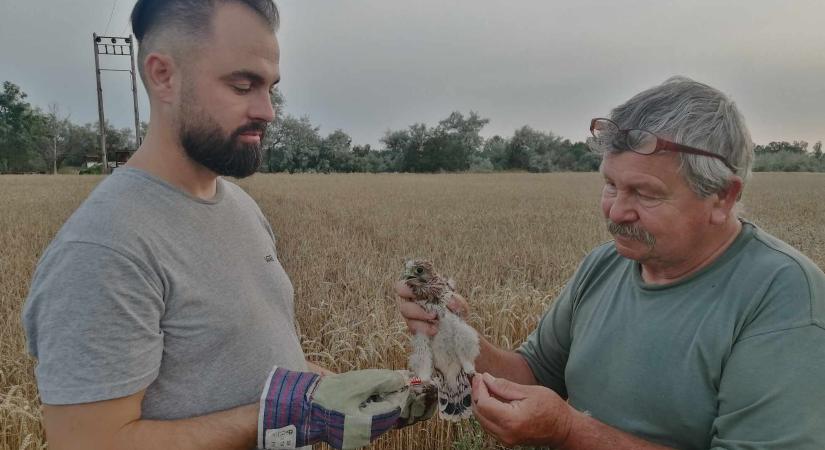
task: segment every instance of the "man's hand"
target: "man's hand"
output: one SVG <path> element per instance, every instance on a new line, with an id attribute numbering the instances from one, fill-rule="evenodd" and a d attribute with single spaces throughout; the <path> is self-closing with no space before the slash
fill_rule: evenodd
<path id="1" fill-rule="evenodd" d="M 293 371 L 275 367 L 267 379 L 261 398 L 261 405 L 258 423 L 258 448 L 297 448 L 321 442 L 325 442 L 336 449 L 350 449 L 368 445 L 374 439 L 392 429 L 409 425 L 433 416 L 437 400 L 435 385 L 423 385 L 419 380 L 411 380 L 409 372 L 377 369 L 368 369 L 323 376 L 310 372 Z"/>
<path id="2" fill-rule="evenodd" d="M 396 301 L 400 312 L 406 323 L 411 333 L 423 333 L 429 336 L 434 336 L 438 330 L 438 319 L 435 313 L 428 313 L 421 307 L 413 302 L 415 298 L 412 291 L 403 280 L 398 282 L 395 286 L 398 297 Z M 466 321 L 469 314 L 469 306 L 466 300 L 460 295 L 453 293 L 450 301 L 447 306 L 454 313 Z"/>
<path id="3" fill-rule="evenodd" d="M 484 429 L 498 440 L 507 446 L 522 445 L 538 445 L 556 447 L 562 447 L 571 430 L 574 411 L 566 402 L 550 389 L 544 387 L 520 385 L 485 373 L 473 376 L 472 387 L 473 409 L 475 416 Z"/>

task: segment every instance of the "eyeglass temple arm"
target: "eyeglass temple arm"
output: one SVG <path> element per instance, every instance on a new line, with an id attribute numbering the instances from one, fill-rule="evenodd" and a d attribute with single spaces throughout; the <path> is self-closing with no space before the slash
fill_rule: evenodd
<path id="1" fill-rule="evenodd" d="M 720 155 L 688 146 L 664 140 L 657 137 L 657 150 L 673 151 L 712 157 L 720 160 L 728 168 L 734 173 L 736 173 L 736 169 L 727 161 L 727 159 Z"/>

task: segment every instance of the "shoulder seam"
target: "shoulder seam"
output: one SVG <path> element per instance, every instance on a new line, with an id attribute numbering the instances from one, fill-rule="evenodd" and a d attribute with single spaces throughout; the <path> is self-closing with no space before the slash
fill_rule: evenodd
<path id="1" fill-rule="evenodd" d="M 764 240 L 758 233 L 754 233 L 753 238 L 763 245 L 785 256 L 795 264 L 805 278 L 806 284 L 808 291 L 809 321 L 810 324 L 816 324 L 814 320 L 813 290 L 811 280 L 807 271 L 798 258 L 784 250 L 776 247 L 776 246 Z"/>
<path id="2" fill-rule="evenodd" d="M 812 320 L 806 323 L 797 325 L 790 326 L 778 329 L 774 329 L 755 333 L 742 338 L 737 340 L 737 343 L 745 341 L 752 338 L 769 334 L 783 332 L 791 330 L 804 328 L 809 327 L 813 327 L 818 328 L 825 331 L 825 326 L 816 322 Z"/>

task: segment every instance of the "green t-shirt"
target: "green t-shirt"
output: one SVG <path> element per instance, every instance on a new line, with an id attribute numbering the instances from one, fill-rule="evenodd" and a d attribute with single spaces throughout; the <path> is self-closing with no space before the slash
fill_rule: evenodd
<path id="1" fill-rule="evenodd" d="M 598 247 L 584 261 L 535 330 L 519 349 L 539 382 L 566 397 L 572 406 L 607 424 L 650 441 L 682 449 L 825 449 L 825 275 L 815 264 L 792 247 L 745 221 L 741 233 L 725 253 L 709 266 L 683 280 L 667 285 L 648 285 L 641 278 L 639 264 L 618 254 L 612 242 Z"/>

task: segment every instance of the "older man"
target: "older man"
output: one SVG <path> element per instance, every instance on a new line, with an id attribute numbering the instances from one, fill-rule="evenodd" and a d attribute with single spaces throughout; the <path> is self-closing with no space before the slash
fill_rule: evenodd
<path id="1" fill-rule="evenodd" d="M 823 449 L 825 443 L 825 275 L 813 262 L 785 243 L 737 215 L 737 202 L 752 168 L 752 145 L 743 120 L 733 103 L 716 89 L 680 76 L 640 93 L 612 111 L 609 118 L 592 119 L 590 148 L 603 155 L 601 207 L 614 240 L 598 247 L 587 256 L 533 333 L 515 352 L 497 348 L 485 340 L 475 366 L 481 374 L 473 380 L 474 413 L 485 429 L 506 444 L 545 445 L 561 449 Z M 406 299 L 410 294 L 399 285 L 399 306 L 411 329 L 433 333 L 438 323 Z M 466 311 L 466 302 L 456 297 L 455 310 Z"/>

